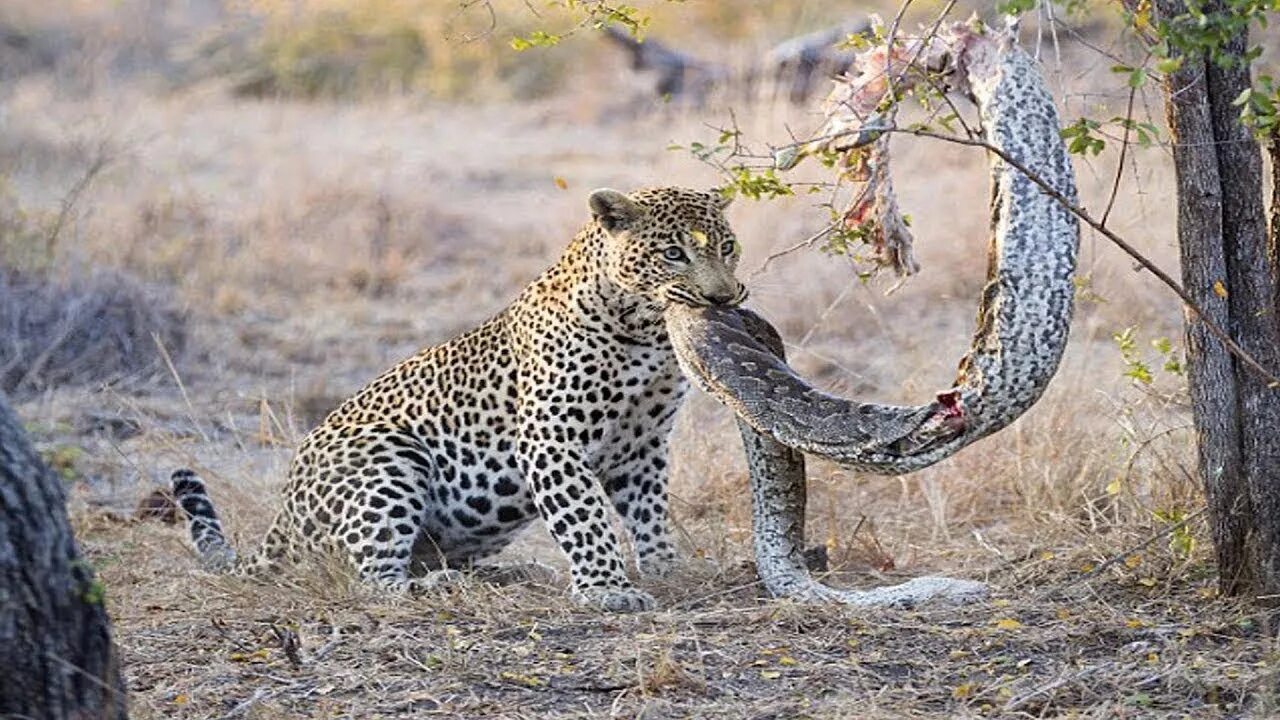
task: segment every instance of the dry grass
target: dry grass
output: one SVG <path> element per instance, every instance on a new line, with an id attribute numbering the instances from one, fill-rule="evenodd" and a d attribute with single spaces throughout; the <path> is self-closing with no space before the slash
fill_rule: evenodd
<path id="1" fill-rule="evenodd" d="M 492 588 L 476 583 L 436 597 L 394 601 L 367 596 L 341 569 L 304 569 L 274 585 L 250 584 L 196 573 L 180 528 L 121 520 L 178 464 L 205 471 L 237 545 L 250 547 L 269 521 L 293 444 L 326 410 L 390 363 L 473 325 L 497 310 L 556 255 L 584 216 L 591 187 L 716 183 L 716 173 L 665 145 L 707 139 L 728 111 L 666 109 L 635 115 L 621 58 L 585 51 L 561 93 L 517 104 L 502 92 L 466 105 L 438 104 L 414 94 L 347 104 L 233 100 L 220 86 L 159 93 L 147 81 L 103 79 L 101 60 L 22 77 L 0 94 L 0 154 L 14 206 L 32 217 L 54 216 L 102 146 L 114 157 L 65 218 L 64 239 L 40 259 L 56 271 L 92 265 L 163 285 L 190 316 L 191 347 L 173 374 L 128 388 L 48 390 L 18 406 L 47 453 L 75 483 L 73 512 L 81 540 L 106 584 L 137 717 L 818 717 L 1265 717 L 1276 711 L 1275 629 L 1248 609 L 1216 599 L 1178 378 L 1161 372 L 1151 388 L 1130 381 L 1112 335 L 1136 326 L 1141 354 L 1158 368 L 1153 338 L 1180 336 L 1175 301 L 1097 237 L 1084 237 L 1081 300 L 1066 361 L 1045 399 L 1015 426 L 914 477 L 887 480 L 816 463 L 811 466 L 810 536 L 827 547 L 840 583 L 867 585 L 931 572 L 986 579 L 996 589 L 994 601 L 973 608 L 875 612 L 762 600 L 752 572 L 745 473 L 732 420 L 707 397 L 694 397 L 678 421 L 672 503 L 689 566 L 654 589 L 663 610 L 632 617 L 606 617 L 569 608 L 560 585 Z M 763 261 L 816 230 L 826 217 L 810 197 L 732 207 L 755 305 L 783 330 L 795 365 L 826 389 L 882 400 L 917 399 L 947 385 L 968 341 L 983 269 L 986 211 L 984 159 L 970 150 L 906 140 L 895 147 L 900 199 L 915 221 L 924 273 L 893 294 L 854 282 L 844 262 L 807 251 Z M 1165 267 L 1175 268 L 1170 169 L 1161 150 L 1143 150 L 1128 171 L 1112 224 Z M 1107 62 L 1070 43 L 1049 66 L 1070 118 L 1115 99 Z M 688 12 L 732 39 L 751 42 L 820 24 L 831 4 L 807 3 L 801 18 L 782 21 L 767 3 L 715 19 L 723 4 L 689 5 Z M 815 123 L 803 110 L 764 104 L 735 107 L 747 136 L 776 139 Z M 1093 208 L 1104 204 L 1116 158 L 1109 152 L 1078 165 L 1083 198 Z M 562 563 L 543 530 L 534 526 L 507 556 Z M 92 27 L 116 28 L 120 38 L 142 26 L 91 5 Z"/>
<path id="2" fill-rule="evenodd" d="M 82 519 L 79 530 L 104 571 L 139 717 L 398 717 L 407 715 L 463 717 L 768 717 L 1041 716 L 1118 717 L 1265 716 L 1275 707 L 1270 631 L 1241 607 L 1213 600 L 1184 567 L 1147 568 L 1155 557 L 1081 581 L 1077 563 L 1091 553 L 1037 554 L 1012 559 L 987 574 L 999 591 L 987 605 L 960 610 L 870 611 L 763 601 L 748 566 L 691 567 L 654 590 L 665 610 L 637 616 L 607 617 L 567 608 L 559 587 L 466 585 L 441 595 L 400 602 L 368 597 L 339 571 L 306 571 L 270 586 L 191 576 L 180 539 L 151 525 L 93 524 Z M 1153 585 L 1134 583 L 1137 573 Z"/>

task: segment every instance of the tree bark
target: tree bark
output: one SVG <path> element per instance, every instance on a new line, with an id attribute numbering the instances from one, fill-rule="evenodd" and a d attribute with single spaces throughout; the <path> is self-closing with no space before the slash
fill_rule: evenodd
<path id="1" fill-rule="evenodd" d="M 1225 51 L 1236 61 L 1228 66 L 1217 63 L 1208 63 L 1207 78 L 1223 195 L 1223 243 L 1226 257 L 1228 298 L 1231 320 L 1230 330 L 1241 346 L 1266 368 L 1280 368 L 1280 329 L 1275 302 L 1279 268 L 1273 255 L 1268 252 L 1267 220 L 1264 205 L 1263 165 L 1260 145 L 1240 119 L 1240 110 L 1232 101 L 1252 85 L 1249 63 L 1242 61 L 1249 44 L 1246 30 L 1228 39 Z M 1280 431 L 1280 389 L 1269 388 L 1266 382 L 1236 361 L 1237 397 L 1240 419 L 1242 470 L 1249 493 L 1252 531 L 1247 541 L 1246 556 L 1256 575 L 1256 592 L 1267 597 L 1280 592 Z M 1225 1 L 1217 0 L 1207 7 L 1211 12 L 1228 13 Z"/>
<path id="2" fill-rule="evenodd" d="M 1280 264 L 1280 128 L 1273 131 L 1268 140 L 1268 144 L 1271 170 L 1272 190 L 1270 209 L 1270 223 L 1268 243 L 1268 254 L 1273 264 Z M 1277 286 L 1277 292 L 1272 302 L 1276 308 L 1280 308 L 1280 286 Z"/>
<path id="3" fill-rule="evenodd" d="M 1223 247 L 1221 187 L 1206 78 L 1206 59 L 1200 55 L 1183 56 L 1180 68 L 1166 76 L 1166 113 L 1171 135 L 1176 178 L 1177 218 L 1182 284 L 1193 301 L 1218 327 L 1229 328 L 1228 303 L 1213 290 L 1215 281 L 1226 282 L 1226 265 Z M 1252 585 L 1243 557 L 1250 510 L 1240 471 L 1241 461 L 1236 440 L 1239 434 L 1233 361 L 1224 345 L 1208 331 L 1198 317 L 1186 309 L 1184 326 L 1188 361 L 1188 380 L 1197 444 L 1198 473 L 1206 492 L 1222 591 L 1232 595 L 1240 585 Z M 1181 2 L 1158 1 L 1159 12 L 1167 17 L 1185 10 Z"/>
<path id="4" fill-rule="evenodd" d="M 1259 146 L 1242 122 L 1232 100 L 1250 85 L 1249 66 L 1241 61 L 1249 40 L 1244 32 L 1229 41 L 1223 52 L 1238 59 L 1230 68 L 1198 54 L 1184 56 L 1181 68 L 1166 77 L 1167 110 L 1177 178 L 1178 228 L 1183 285 L 1194 302 L 1266 368 L 1280 368 L 1280 326 L 1277 322 L 1277 256 L 1269 240 L 1263 203 L 1262 162 Z M 1277 596 L 1280 592 L 1280 433 L 1280 394 L 1233 357 L 1193 313 L 1185 315 L 1189 387 L 1198 446 L 1198 471 L 1207 495 L 1222 593 L 1232 595 Z M 1186 12 L 1183 1 L 1158 0 L 1156 7 L 1161 17 L 1170 18 Z M 1210 2 L 1204 9 L 1209 12 L 1227 12 L 1224 2 Z"/>
<path id="5" fill-rule="evenodd" d="M 0 393 L 0 717 L 89 720 L 126 718 L 125 688 L 111 640 L 101 591 L 87 562 L 80 558 L 65 510 L 65 497 L 61 483 L 41 462 L 4 397 Z"/>

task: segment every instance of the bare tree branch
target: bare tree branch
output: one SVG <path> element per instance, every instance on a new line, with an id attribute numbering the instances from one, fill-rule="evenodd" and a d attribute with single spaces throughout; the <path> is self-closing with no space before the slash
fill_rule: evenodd
<path id="1" fill-rule="evenodd" d="M 949 135 L 918 128 L 889 127 L 886 131 L 931 138 L 968 146 L 980 147 L 995 154 L 1038 186 L 1042 191 L 1112 242 L 1171 289 L 1201 321 L 1209 331 L 1217 337 L 1230 352 L 1264 379 L 1271 388 L 1280 388 L 1280 378 L 1262 365 L 1246 351 L 1223 329 L 1208 319 L 1207 315 L 1190 297 L 1180 284 L 1130 244 L 1095 218 L 1084 208 L 1068 199 L 1042 179 L 1039 175 L 1001 149 L 981 139 Z"/>
<path id="2" fill-rule="evenodd" d="M 1101 224 L 1105 225 L 1114 206 L 1121 182 L 1128 149 L 1132 118 L 1133 106 L 1137 88 L 1131 85 L 1127 102 L 1124 127 L 1120 151 L 1115 174 L 1109 196 L 1100 220 Z"/>

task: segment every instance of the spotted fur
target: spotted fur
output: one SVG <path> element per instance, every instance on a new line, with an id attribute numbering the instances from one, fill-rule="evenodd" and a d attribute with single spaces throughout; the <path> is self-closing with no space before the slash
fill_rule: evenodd
<path id="1" fill-rule="evenodd" d="M 668 436 L 686 388 L 667 336 L 662 314 L 667 305 L 737 305 L 747 290 L 733 275 L 740 249 L 722 213 L 727 202 L 718 192 L 661 187 L 628 194 L 599 189 L 589 196 L 593 220 L 578 233 L 560 259 L 496 316 L 459 338 L 426 349 L 388 370 L 343 404 L 304 439 L 292 462 L 281 508 L 254 558 L 237 563 L 203 484 L 187 469 L 174 473 L 173 488 L 188 516 L 193 543 L 202 559 L 215 569 L 245 572 L 312 553 L 337 553 L 350 559 L 363 579 L 392 591 L 417 590 L 500 550 L 531 520 L 540 516 L 570 563 L 574 598 L 610 611 L 649 609 L 653 598 L 632 586 L 608 515 L 610 506 L 623 518 L 642 575 L 662 575 L 676 557 L 667 519 Z"/>

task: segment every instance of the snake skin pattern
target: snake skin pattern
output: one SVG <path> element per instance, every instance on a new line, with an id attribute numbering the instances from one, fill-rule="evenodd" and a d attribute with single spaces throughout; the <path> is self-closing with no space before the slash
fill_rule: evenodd
<path id="1" fill-rule="evenodd" d="M 776 596 L 864 605 L 909 605 L 938 596 L 962 602 L 985 593 L 982 583 L 944 578 L 919 578 L 902 585 L 868 591 L 837 590 L 815 582 L 802 562 L 805 474 L 802 451 L 862 471 L 899 475 L 924 468 L 1007 426 L 1036 402 L 1055 373 L 1066 344 L 1073 304 L 1078 228 L 1075 216 L 1024 175 L 992 152 L 992 235 L 987 283 L 980 299 L 977 328 L 970 351 L 961 361 L 956 384 L 928 405 L 900 406 L 851 401 L 812 388 L 785 363 L 776 331 L 763 319 L 743 309 L 671 305 L 665 319 L 680 364 L 691 380 L 737 413 L 752 476 L 756 564 L 767 589 Z M 1072 167 L 1060 135 L 1057 112 L 1034 61 L 1009 33 L 976 32 L 960 25 L 939 36 L 931 50 L 948 54 L 956 85 L 967 90 L 979 107 L 986 142 L 1002 150 L 1072 202 L 1077 198 Z"/>

